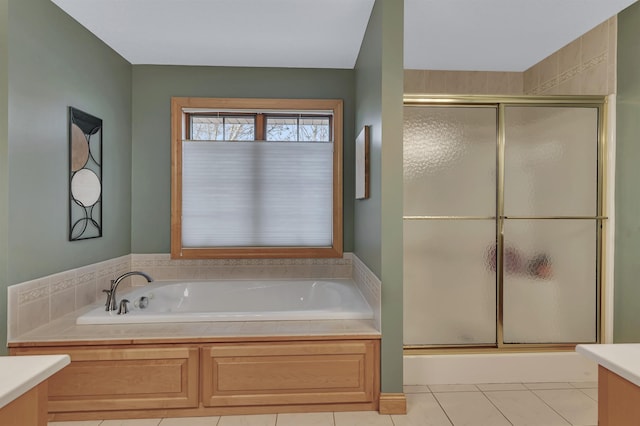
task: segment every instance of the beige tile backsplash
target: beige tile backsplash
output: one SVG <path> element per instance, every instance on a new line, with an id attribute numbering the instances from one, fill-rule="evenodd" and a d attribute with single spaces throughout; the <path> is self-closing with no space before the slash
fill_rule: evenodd
<path id="1" fill-rule="evenodd" d="M 305 259 L 214 259 L 192 260 L 172 260 L 169 254 L 132 254 L 132 269 L 145 271 L 155 279 L 163 280 L 172 279 L 244 279 L 295 278 L 352 278 L 352 256 L 349 252 L 341 258 Z M 146 284 L 145 280 L 138 277 L 133 277 L 133 286 Z"/>
<path id="2" fill-rule="evenodd" d="M 80 308 L 96 302 L 103 297 L 101 290 L 109 287 L 110 280 L 131 269 L 130 255 L 105 261 L 14 285 L 8 288 L 8 339 L 12 338 L 46 324 Z M 123 283 L 124 287 L 129 284 Z"/>
<path id="3" fill-rule="evenodd" d="M 169 254 L 133 254 L 67 271 L 8 287 L 8 340 L 15 338 L 81 308 L 106 299 L 101 289 L 109 288 L 110 281 L 126 271 L 142 270 L 157 280 L 180 279 L 258 279 L 281 278 L 353 278 L 361 292 L 373 308 L 378 330 L 380 326 L 380 281 L 356 256 L 346 252 L 342 258 L 332 259 L 226 259 L 204 260 L 172 260 Z M 120 289 L 147 284 L 146 280 L 138 276 L 133 276 L 122 282 Z"/>

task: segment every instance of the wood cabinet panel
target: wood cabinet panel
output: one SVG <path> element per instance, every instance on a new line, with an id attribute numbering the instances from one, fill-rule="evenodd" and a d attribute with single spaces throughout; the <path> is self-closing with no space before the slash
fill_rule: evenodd
<path id="1" fill-rule="evenodd" d="M 68 353 L 72 363 L 49 379 L 49 418 L 59 420 L 70 420 L 163 417 L 199 416 L 288 412 L 377 410 L 380 389 L 379 376 L 380 366 L 379 339 L 312 340 L 305 339 L 297 341 L 213 342 L 130 344 L 35 347 L 15 347 L 10 349 L 12 355 L 26 355 Z"/>
<path id="2" fill-rule="evenodd" d="M 640 387 L 639 387 L 600 365 L 598 373 L 598 424 L 601 426 L 636 426 L 640 424 Z"/>
<path id="3" fill-rule="evenodd" d="M 63 370 L 49 379 L 49 412 L 90 411 L 117 409 L 184 408 L 198 406 L 198 347 L 172 348 L 149 347 L 132 349 L 124 348 L 91 349 L 71 348 L 39 349 L 40 353 L 46 352 L 69 353 L 72 363 Z"/>
<path id="4" fill-rule="evenodd" d="M 365 402 L 373 401 L 379 391 L 377 372 L 379 368 L 377 353 L 377 341 L 344 341 L 331 343 L 323 342 L 285 342 L 266 344 L 229 344 L 203 347 L 201 359 L 203 404 L 210 407 L 291 404 L 317 404 Z"/>
<path id="5" fill-rule="evenodd" d="M 46 380 L 25 393 L 0 409 L 0 425 L 5 426 L 47 426 L 47 382 Z"/>

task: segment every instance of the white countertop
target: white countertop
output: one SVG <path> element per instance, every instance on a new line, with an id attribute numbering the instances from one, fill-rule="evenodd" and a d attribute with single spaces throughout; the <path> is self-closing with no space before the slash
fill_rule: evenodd
<path id="1" fill-rule="evenodd" d="M 70 363 L 70 357 L 67 355 L 37 355 L 33 356 L 0 356 L 0 409 L 8 404 L 57 372 Z"/>
<path id="2" fill-rule="evenodd" d="M 640 344 L 583 344 L 576 347 L 576 351 L 581 354 L 596 361 L 596 362 L 604 367 L 640 387 Z"/>

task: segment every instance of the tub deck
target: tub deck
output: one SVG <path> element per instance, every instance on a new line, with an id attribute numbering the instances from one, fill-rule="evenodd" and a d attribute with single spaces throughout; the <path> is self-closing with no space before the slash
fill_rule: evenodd
<path id="1" fill-rule="evenodd" d="M 324 339 L 359 338 L 365 339 L 380 338 L 380 332 L 376 327 L 374 320 L 328 320 L 284 321 L 208 322 L 180 323 L 91 325 L 76 325 L 76 318 L 96 306 L 89 306 L 22 335 L 10 337 L 8 347 L 26 347 L 49 346 L 53 344 L 77 345 L 88 344 L 127 344 L 145 342 L 169 343 L 186 342 L 234 342 L 248 340 L 259 341 L 282 340 L 288 338 L 315 340 L 320 336 Z"/>

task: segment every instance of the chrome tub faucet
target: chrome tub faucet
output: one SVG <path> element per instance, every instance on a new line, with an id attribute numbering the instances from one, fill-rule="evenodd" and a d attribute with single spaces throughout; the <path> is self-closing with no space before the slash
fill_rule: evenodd
<path id="1" fill-rule="evenodd" d="M 125 301 L 124 310 L 121 305 L 119 310 L 116 294 L 117 288 L 120 283 L 123 279 L 133 275 L 139 275 L 145 278 L 148 282 L 152 282 L 154 279 L 147 274 L 143 272 L 139 271 L 132 271 L 123 274 L 118 277 L 114 280 L 111 280 L 111 285 L 109 290 L 105 289 L 101 291 L 107 294 L 107 298 L 105 306 L 105 311 L 118 311 L 118 314 L 126 314 L 128 311 L 126 304 L 129 301 Z"/>

